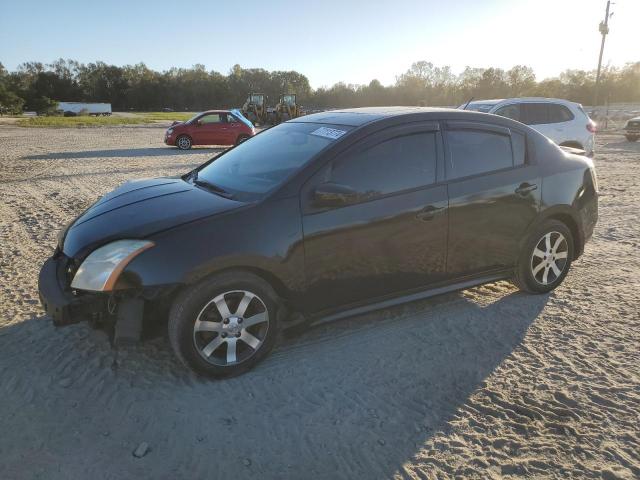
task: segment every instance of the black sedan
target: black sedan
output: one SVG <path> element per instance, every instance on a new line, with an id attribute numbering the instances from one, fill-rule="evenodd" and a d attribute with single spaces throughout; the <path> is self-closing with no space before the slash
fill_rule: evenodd
<path id="1" fill-rule="evenodd" d="M 178 358 L 199 373 L 224 377 L 246 371 L 270 352 L 279 331 L 293 326 L 299 328 L 322 319 L 342 317 L 497 280 L 510 278 L 524 291 L 543 294 L 557 287 L 568 273 L 572 261 L 580 256 L 596 225 L 598 188 L 592 160 L 564 152 L 534 129 L 504 117 L 460 110 L 388 107 L 331 111 L 302 117 L 271 128 L 180 177 L 130 182 L 103 197 L 61 232 L 55 253 L 43 265 L 39 280 L 41 301 L 57 326 L 85 320 L 110 327 L 115 343 L 139 340 L 144 326 L 168 319 L 168 336 Z"/>

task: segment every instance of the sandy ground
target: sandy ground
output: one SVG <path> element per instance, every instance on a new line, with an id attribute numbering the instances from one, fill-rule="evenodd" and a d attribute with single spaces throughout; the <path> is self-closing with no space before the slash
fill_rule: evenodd
<path id="1" fill-rule="evenodd" d="M 57 330 L 44 315 L 37 299 L 37 274 L 42 261 L 51 253 L 58 229 L 98 197 L 127 179 L 178 174 L 209 158 L 216 150 L 199 148 L 185 154 L 161 145 L 162 129 L 154 126 L 89 129 L 24 129 L 5 124 L 0 132 L 0 479 L 345 478 L 495 478 L 522 476 L 534 478 L 640 478 L 640 221 L 640 143 L 630 144 L 617 134 L 599 135 L 597 162 L 601 191 L 601 218 L 595 236 L 561 288 L 547 296 L 529 296 L 502 282 L 319 327 L 282 343 L 265 362 L 246 375 L 226 381 L 200 380 L 176 362 L 165 337 L 114 354 L 105 335 L 83 323 Z M 144 441 L 149 447 L 141 459 L 132 454 Z"/>

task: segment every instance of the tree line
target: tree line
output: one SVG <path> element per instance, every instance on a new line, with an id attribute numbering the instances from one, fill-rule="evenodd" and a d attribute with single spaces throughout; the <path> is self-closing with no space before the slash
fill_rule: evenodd
<path id="1" fill-rule="evenodd" d="M 0 107 L 7 112 L 18 113 L 24 110 L 45 112 L 54 107 L 56 101 L 109 102 L 114 111 L 152 111 L 169 108 L 179 111 L 199 111 L 212 108 L 240 107 L 250 92 L 266 93 L 269 104 L 275 104 L 280 93 L 298 93 L 298 103 L 308 108 L 353 107 L 381 105 L 455 106 L 472 98 L 481 99 L 526 96 L 558 97 L 590 105 L 595 95 L 595 71 L 566 70 L 557 77 L 538 81 L 531 67 L 518 65 L 508 70 L 497 68 L 467 68 L 459 74 L 454 74 L 449 66 L 438 66 L 426 61 L 415 62 L 408 70 L 397 77 L 394 85 L 384 86 L 375 78 L 368 85 L 338 84 L 313 90 L 306 76 L 296 71 L 269 71 L 259 68 L 247 69 L 235 64 L 227 75 L 208 70 L 198 63 L 191 68 L 174 68 L 161 72 L 149 68 L 143 63 L 121 67 L 100 62 L 84 64 L 73 60 L 60 59 L 48 64 L 33 62 L 22 63 L 14 72 L 8 72 L 0 62 Z M 640 61 L 620 67 L 606 67 L 602 74 L 599 95 L 603 102 L 640 102 Z"/>

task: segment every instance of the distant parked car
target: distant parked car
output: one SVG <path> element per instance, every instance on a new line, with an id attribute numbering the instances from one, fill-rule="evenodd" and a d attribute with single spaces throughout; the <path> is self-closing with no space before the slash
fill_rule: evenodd
<path id="1" fill-rule="evenodd" d="M 594 156 L 594 135 L 596 131 L 596 125 L 589 117 L 580 104 L 560 99 L 531 97 L 529 98 L 520 98 L 489 100 L 479 100 L 469 103 L 465 109 L 479 112 L 495 114 L 516 120 L 530 126 L 552 140 L 559 145 L 584 150 L 589 157 Z"/>
<path id="2" fill-rule="evenodd" d="M 252 123 L 243 116 L 239 110 L 211 110 L 198 114 L 186 122 L 176 122 L 166 131 L 164 140 L 165 144 L 175 146 L 182 150 L 188 150 L 194 145 L 236 145 L 256 134 Z"/>
<path id="3" fill-rule="evenodd" d="M 640 137 L 640 116 L 632 118 L 628 121 L 625 127 L 626 132 L 625 136 L 627 140 L 633 142 L 637 141 Z"/>
<path id="4" fill-rule="evenodd" d="M 598 188 L 592 159 L 567 153 L 530 127 L 506 118 L 456 110 L 401 107 L 380 107 L 319 113 L 283 122 L 179 177 L 142 180 L 125 184 L 98 201 L 61 231 L 54 255 L 43 264 L 39 279 L 39 291 L 45 310 L 57 326 L 89 319 L 95 324 L 114 325 L 114 340 L 138 341 L 145 317 L 159 323 L 163 317 L 154 312 L 168 312 L 168 338 L 178 358 L 199 373 L 215 376 L 236 375 L 252 367 L 271 350 L 281 329 L 352 315 L 511 277 L 523 291 L 546 294 L 560 285 L 592 235 L 598 214 Z M 397 324 L 398 335 L 410 335 L 412 331 Z"/>

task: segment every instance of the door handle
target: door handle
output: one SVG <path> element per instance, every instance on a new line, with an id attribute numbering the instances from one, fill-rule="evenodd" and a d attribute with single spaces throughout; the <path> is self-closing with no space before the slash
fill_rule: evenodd
<path id="1" fill-rule="evenodd" d="M 526 182 L 522 183 L 519 187 L 515 189 L 515 193 L 521 196 L 525 196 L 529 193 L 537 189 L 537 184 L 530 184 Z"/>
<path id="2" fill-rule="evenodd" d="M 417 214 L 417 218 L 424 221 L 429 221 L 433 219 L 440 211 L 444 210 L 444 207 L 437 207 L 433 205 L 429 205 L 424 208 Z"/>

